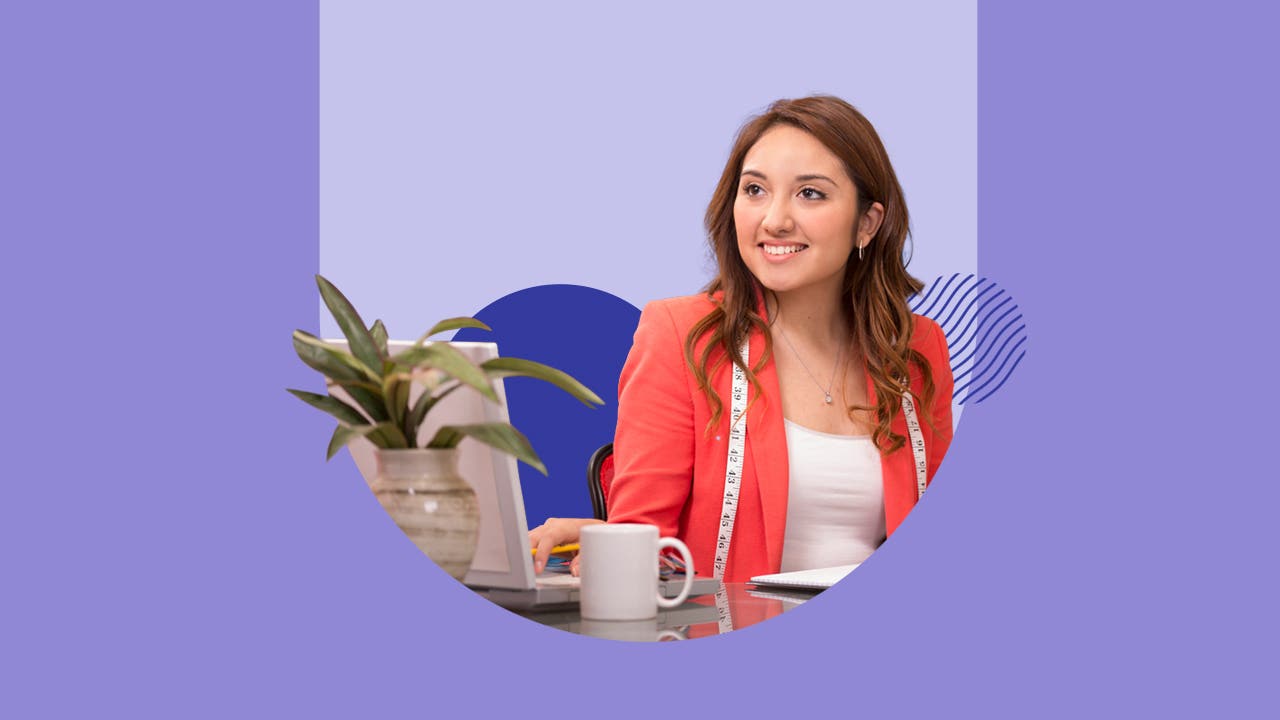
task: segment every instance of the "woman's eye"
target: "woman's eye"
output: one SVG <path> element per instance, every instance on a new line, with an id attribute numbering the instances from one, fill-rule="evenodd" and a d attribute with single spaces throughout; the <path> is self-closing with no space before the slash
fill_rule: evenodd
<path id="1" fill-rule="evenodd" d="M 804 199 L 815 200 L 825 199 L 826 195 L 820 191 L 814 188 L 805 188 L 801 190 L 801 195 L 806 198 Z"/>
<path id="2" fill-rule="evenodd" d="M 753 183 L 745 184 L 742 189 L 743 194 L 750 196 L 755 196 L 764 191 L 758 184 Z"/>

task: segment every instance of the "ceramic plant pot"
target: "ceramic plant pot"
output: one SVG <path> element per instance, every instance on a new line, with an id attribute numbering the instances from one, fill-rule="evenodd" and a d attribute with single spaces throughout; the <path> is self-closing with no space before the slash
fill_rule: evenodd
<path id="1" fill-rule="evenodd" d="M 371 488 L 382 506 L 404 533 L 429 557 L 454 578 L 461 581 L 468 571 L 476 549 L 479 525 L 478 505 L 473 488 L 457 473 L 457 449 L 378 449 L 375 454 L 376 474 Z"/>

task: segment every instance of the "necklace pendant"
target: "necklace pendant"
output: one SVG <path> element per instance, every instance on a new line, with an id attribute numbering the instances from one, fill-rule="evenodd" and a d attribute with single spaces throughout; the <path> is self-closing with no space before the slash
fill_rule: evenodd
<path id="1" fill-rule="evenodd" d="M 825 397 L 825 403 L 829 405 L 833 403 L 833 400 L 830 394 L 826 394 Z"/>

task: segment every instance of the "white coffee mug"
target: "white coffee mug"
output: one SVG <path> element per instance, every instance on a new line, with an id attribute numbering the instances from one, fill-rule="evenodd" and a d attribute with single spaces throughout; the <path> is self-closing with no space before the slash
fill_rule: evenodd
<path id="1" fill-rule="evenodd" d="M 684 603 L 691 590 L 694 574 L 692 557 L 686 545 L 676 538 L 659 538 L 657 526 L 642 524 L 606 524 L 582 527 L 580 536 L 581 618 L 596 620 L 644 620 L 656 617 L 658 608 L 672 608 Z M 659 575 L 658 552 L 665 548 L 674 548 L 681 553 L 686 567 L 685 582 L 679 595 L 671 599 L 662 598 L 658 590 Z"/>

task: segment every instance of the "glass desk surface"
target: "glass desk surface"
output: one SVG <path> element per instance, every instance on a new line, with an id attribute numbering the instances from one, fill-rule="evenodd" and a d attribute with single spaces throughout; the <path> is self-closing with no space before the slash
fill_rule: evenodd
<path id="1" fill-rule="evenodd" d="M 523 610 L 516 613 L 524 618 L 565 631 L 603 639 L 640 642 L 682 640 L 713 636 L 762 622 L 797 607 L 819 593 L 765 587 L 747 583 L 726 583 L 720 592 L 691 599 L 676 608 L 659 610 L 655 619 L 636 621 L 599 621 L 581 618 L 577 607 L 563 607 L 546 610 Z"/>

